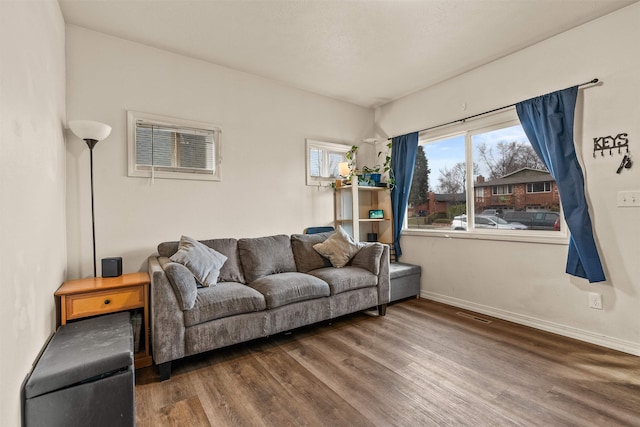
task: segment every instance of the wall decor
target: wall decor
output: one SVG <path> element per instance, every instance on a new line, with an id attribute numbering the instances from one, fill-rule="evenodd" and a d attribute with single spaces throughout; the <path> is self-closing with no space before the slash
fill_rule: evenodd
<path id="1" fill-rule="evenodd" d="M 618 154 L 622 154 L 622 148 L 626 149 L 624 154 L 629 153 L 628 142 L 628 133 L 620 133 L 615 136 L 597 137 L 593 138 L 594 146 L 593 156 L 596 157 L 596 153 L 598 150 L 603 157 L 606 150 L 609 150 L 609 155 L 613 155 L 613 151 L 617 149 Z"/>

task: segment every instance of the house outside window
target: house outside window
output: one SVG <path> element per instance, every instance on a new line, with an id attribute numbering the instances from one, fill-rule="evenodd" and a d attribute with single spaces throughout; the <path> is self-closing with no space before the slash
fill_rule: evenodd
<path id="1" fill-rule="evenodd" d="M 552 182 L 549 181 L 545 182 L 527 183 L 527 192 L 530 193 L 550 192 L 552 187 Z"/>
<path id="2" fill-rule="evenodd" d="M 492 194 L 495 195 L 499 195 L 512 194 L 513 192 L 513 186 L 509 184 L 507 185 L 492 186 Z"/>
<path id="3" fill-rule="evenodd" d="M 535 153 L 513 111 L 508 111 L 500 114 L 438 131 L 430 131 L 421 136 L 420 143 L 428 164 L 429 175 L 426 201 L 419 205 L 411 204 L 411 200 L 423 200 L 410 195 L 407 210 L 407 229 L 442 232 L 461 229 L 465 232 L 503 234 L 509 236 L 558 231 L 560 224 L 548 223 L 550 219 L 562 220 L 559 194 L 555 182 Z M 542 227 L 534 223 L 532 211 L 541 212 L 538 218 L 546 221 Z M 493 227 L 486 226 L 485 218 L 490 218 Z M 476 225 L 478 217 L 482 224 Z M 567 236 L 565 231 L 560 237 Z"/>

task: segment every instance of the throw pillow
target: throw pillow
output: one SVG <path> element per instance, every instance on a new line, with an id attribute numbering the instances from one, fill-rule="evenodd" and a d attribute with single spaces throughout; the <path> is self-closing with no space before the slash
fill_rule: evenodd
<path id="1" fill-rule="evenodd" d="M 316 244 L 312 247 L 323 256 L 329 259 L 332 265 L 337 268 L 344 267 L 355 254 L 357 254 L 359 250 L 359 245 L 339 226 L 337 230 L 328 238 L 324 242 Z"/>
<path id="2" fill-rule="evenodd" d="M 199 282 L 205 287 L 216 285 L 221 268 L 227 259 L 227 257 L 201 243 L 194 239 L 187 236 L 182 236 L 179 244 L 178 251 L 169 258 L 173 261 L 182 264 L 187 267 Z"/>

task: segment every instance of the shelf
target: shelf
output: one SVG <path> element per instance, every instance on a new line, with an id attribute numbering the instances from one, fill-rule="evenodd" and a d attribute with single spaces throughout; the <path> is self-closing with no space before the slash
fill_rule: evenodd
<path id="1" fill-rule="evenodd" d="M 334 195 L 334 219 L 335 227 L 342 226 L 358 243 L 370 234 L 376 234 L 378 241 L 384 242 L 393 241 L 393 227 L 390 190 L 386 187 L 360 186 L 355 182 L 351 185 L 336 188 Z M 381 210 L 385 213 L 383 218 L 369 218 L 368 213 L 372 210 Z"/>
<path id="2" fill-rule="evenodd" d="M 382 191 L 390 189 L 387 187 L 382 187 L 366 186 L 357 186 L 358 190 L 365 191 Z M 342 191 L 346 190 L 351 191 L 351 190 L 353 186 L 350 185 L 346 186 L 336 187 L 336 191 Z"/>

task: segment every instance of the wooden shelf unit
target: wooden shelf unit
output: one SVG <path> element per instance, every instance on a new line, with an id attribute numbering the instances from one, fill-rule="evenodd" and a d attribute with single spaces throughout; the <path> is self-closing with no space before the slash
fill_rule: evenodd
<path id="1" fill-rule="evenodd" d="M 64 325 L 71 321 L 93 316 L 130 310 L 143 309 L 143 321 L 141 333 L 141 338 L 144 342 L 144 348 L 134 354 L 135 369 L 152 365 L 152 358 L 150 354 L 149 339 L 149 291 L 150 279 L 147 272 L 137 272 L 109 278 L 90 278 L 65 281 L 53 295 L 60 298 L 60 324 Z"/>
<path id="2" fill-rule="evenodd" d="M 393 243 L 393 226 L 390 191 L 388 188 L 382 187 L 359 186 L 354 177 L 352 185 L 337 187 L 334 196 L 334 217 L 335 227 L 341 226 L 353 237 L 356 242 L 367 241 L 367 233 L 376 233 L 378 242 L 389 244 Z M 384 215 L 383 219 L 369 219 L 369 210 L 381 209 Z"/>

